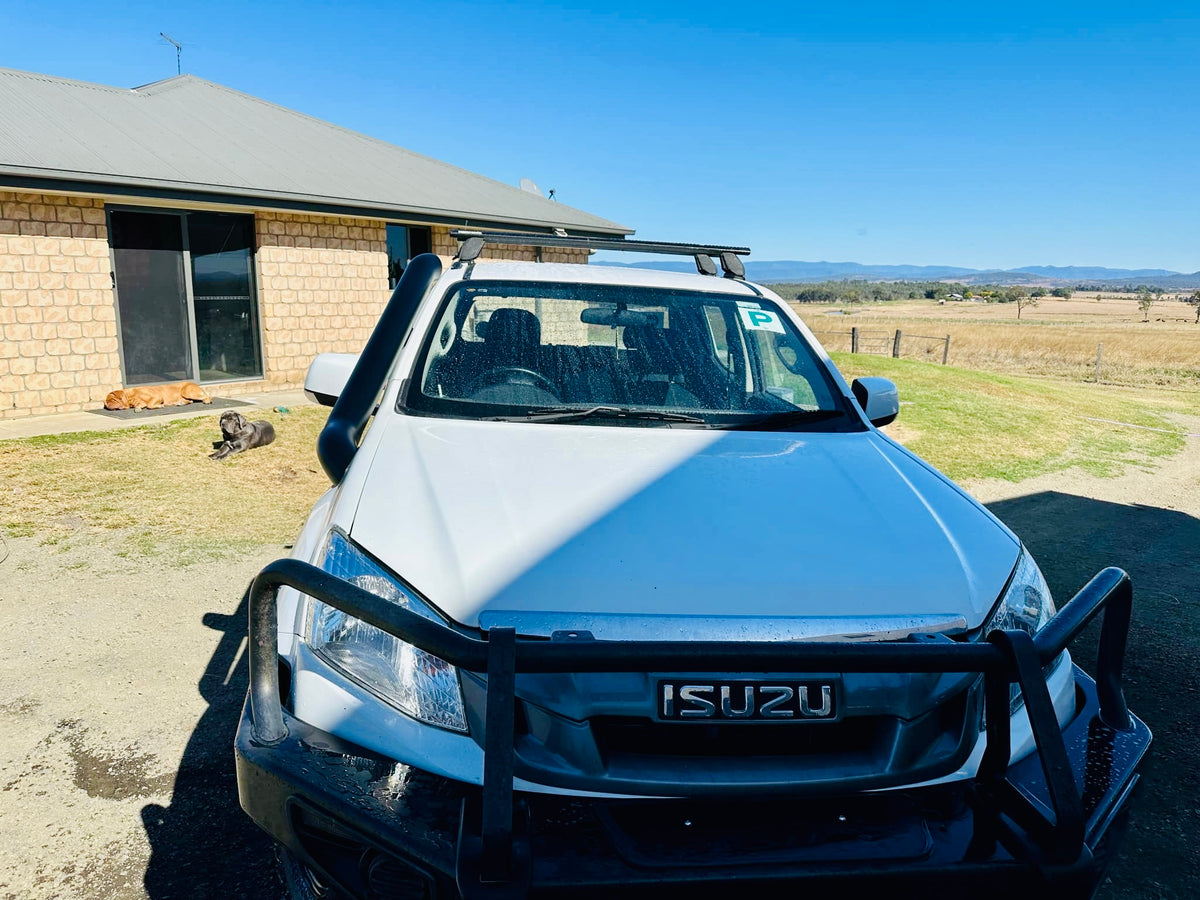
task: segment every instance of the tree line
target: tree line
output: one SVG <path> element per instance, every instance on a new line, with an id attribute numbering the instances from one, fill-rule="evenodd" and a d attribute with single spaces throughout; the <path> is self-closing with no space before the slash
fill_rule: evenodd
<path id="1" fill-rule="evenodd" d="M 1016 302 L 1031 298 L 1049 296 L 1071 298 L 1073 289 L 1063 287 L 1049 288 L 1037 287 L 1030 289 L 1017 286 L 993 285 L 967 285 L 950 282 L 907 282 L 827 281 L 813 284 L 775 284 L 770 287 L 784 299 L 802 303 L 858 303 L 921 299 L 938 300 L 981 299 L 988 302 Z"/>

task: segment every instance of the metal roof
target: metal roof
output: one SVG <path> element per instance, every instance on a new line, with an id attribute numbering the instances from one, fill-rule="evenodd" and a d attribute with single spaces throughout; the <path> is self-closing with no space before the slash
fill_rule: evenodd
<path id="1" fill-rule="evenodd" d="M 181 75 L 131 90 L 0 68 L 0 184 L 32 189 L 39 184 L 61 181 L 65 190 L 94 184 L 106 194 L 198 198 L 274 208 L 329 210 L 391 218 L 464 224 L 491 222 L 543 229 L 560 227 L 576 233 L 630 234 L 629 228 L 514 187 L 190 75 Z"/>

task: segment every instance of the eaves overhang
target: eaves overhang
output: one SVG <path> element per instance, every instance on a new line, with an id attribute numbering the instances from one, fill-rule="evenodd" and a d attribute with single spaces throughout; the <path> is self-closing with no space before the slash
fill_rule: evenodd
<path id="1" fill-rule="evenodd" d="M 572 222 L 505 216 L 482 217 L 469 211 L 383 204 L 356 199 L 141 178 L 109 174 L 78 172 L 0 165 L 0 188 L 23 192 L 55 192 L 127 200 L 148 200 L 236 207 L 267 211 L 281 211 L 390 220 L 420 224 L 475 228 L 486 228 L 501 225 L 551 234 L 558 228 L 578 236 L 621 236 L 633 234 L 633 229 L 613 223 L 613 228 L 595 227 L 584 229 Z"/>

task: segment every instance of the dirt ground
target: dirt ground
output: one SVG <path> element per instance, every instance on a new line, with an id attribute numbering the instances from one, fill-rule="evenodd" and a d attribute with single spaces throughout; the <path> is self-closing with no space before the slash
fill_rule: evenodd
<path id="1" fill-rule="evenodd" d="M 1041 566 L 1057 602 L 1064 603 L 1102 567 L 1116 565 L 1128 571 L 1134 586 L 1134 612 L 1124 670 L 1124 689 L 1131 709 L 1151 727 L 1154 737 L 1129 831 L 1102 897 L 1169 900 L 1200 897 L 1200 745 L 1195 736 L 1200 717 L 1200 547 L 1200 438 L 1190 437 L 1184 451 L 1151 470 L 1130 472 L 1118 478 L 1100 479 L 1072 470 L 1034 478 L 1019 483 L 993 482 L 968 484 L 971 491 L 1020 536 Z M 1073 654 L 1082 667 L 1092 671 L 1099 626 L 1094 623 L 1076 643 Z M 1200 421 L 1180 418 L 1191 434 L 1200 433 Z"/>
<path id="2" fill-rule="evenodd" d="M 0 898 L 277 898 L 280 893 L 270 846 L 238 809 L 230 745 L 245 690 L 244 615 L 238 602 L 251 575 L 286 549 L 270 545 L 244 557 L 171 566 L 168 561 L 126 556 L 121 533 L 91 534 L 81 527 L 73 536 L 47 547 L 38 536 L 7 540 L 0 553 L 0 711 Z M 1125 678 L 1131 706 L 1156 733 L 1130 832 L 1103 896 L 1110 898 L 1193 898 L 1200 895 L 1200 749 L 1194 737 L 1200 703 L 1200 621 L 1195 573 L 1200 571 L 1200 439 L 1190 439 L 1186 449 L 1154 470 L 1105 480 L 1067 471 L 1016 484 L 980 482 L 969 487 L 1023 538 L 1041 563 L 1056 596 L 1063 602 L 1103 565 L 1119 565 L 1131 572 L 1138 598 Z M 1078 656 L 1087 666 L 1090 652 L 1083 646 Z"/>

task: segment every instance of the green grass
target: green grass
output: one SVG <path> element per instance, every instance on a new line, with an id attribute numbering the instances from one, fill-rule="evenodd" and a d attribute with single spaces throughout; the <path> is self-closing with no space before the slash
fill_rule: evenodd
<path id="1" fill-rule="evenodd" d="M 278 436 L 273 444 L 217 462 L 206 458 L 221 435 L 217 414 L 113 431 L 72 433 L 0 442 L 0 530 L 15 537 L 37 536 L 47 552 L 66 551 L 83 536 L 108 533 L 123 544 L 118 553 L 158 557 L 181 564 L 293 539 L 313 503 L 330 484 L 315 458 L 316 437 L 329 411 L 319 407 L 301 407 L 285 415 L 271 411 L 251 410 L 251 418 L 270 420 Z"/>
<path id="2" fill-rule="evenodd" d="M 908 360 L 842 353 L 832 355 L 846 379 L 869 375 L 891 378 L 898 385 L 902 406 L 897 432 L 908 447 L 953 478 L 995 478 L 1014 481 L 1073 467 L 1104 478 L 1119 474 L 1127 468 L 1152 466 L 1155 459 L 1180 451 L 1184 444 L 1183 429 L 1165 418 L 1167 412 L 1195 413 L 1193 397 L 995 374 Z M 1163 430 L 1153 431 L 1090 420 L 1103 419 Z"/>

